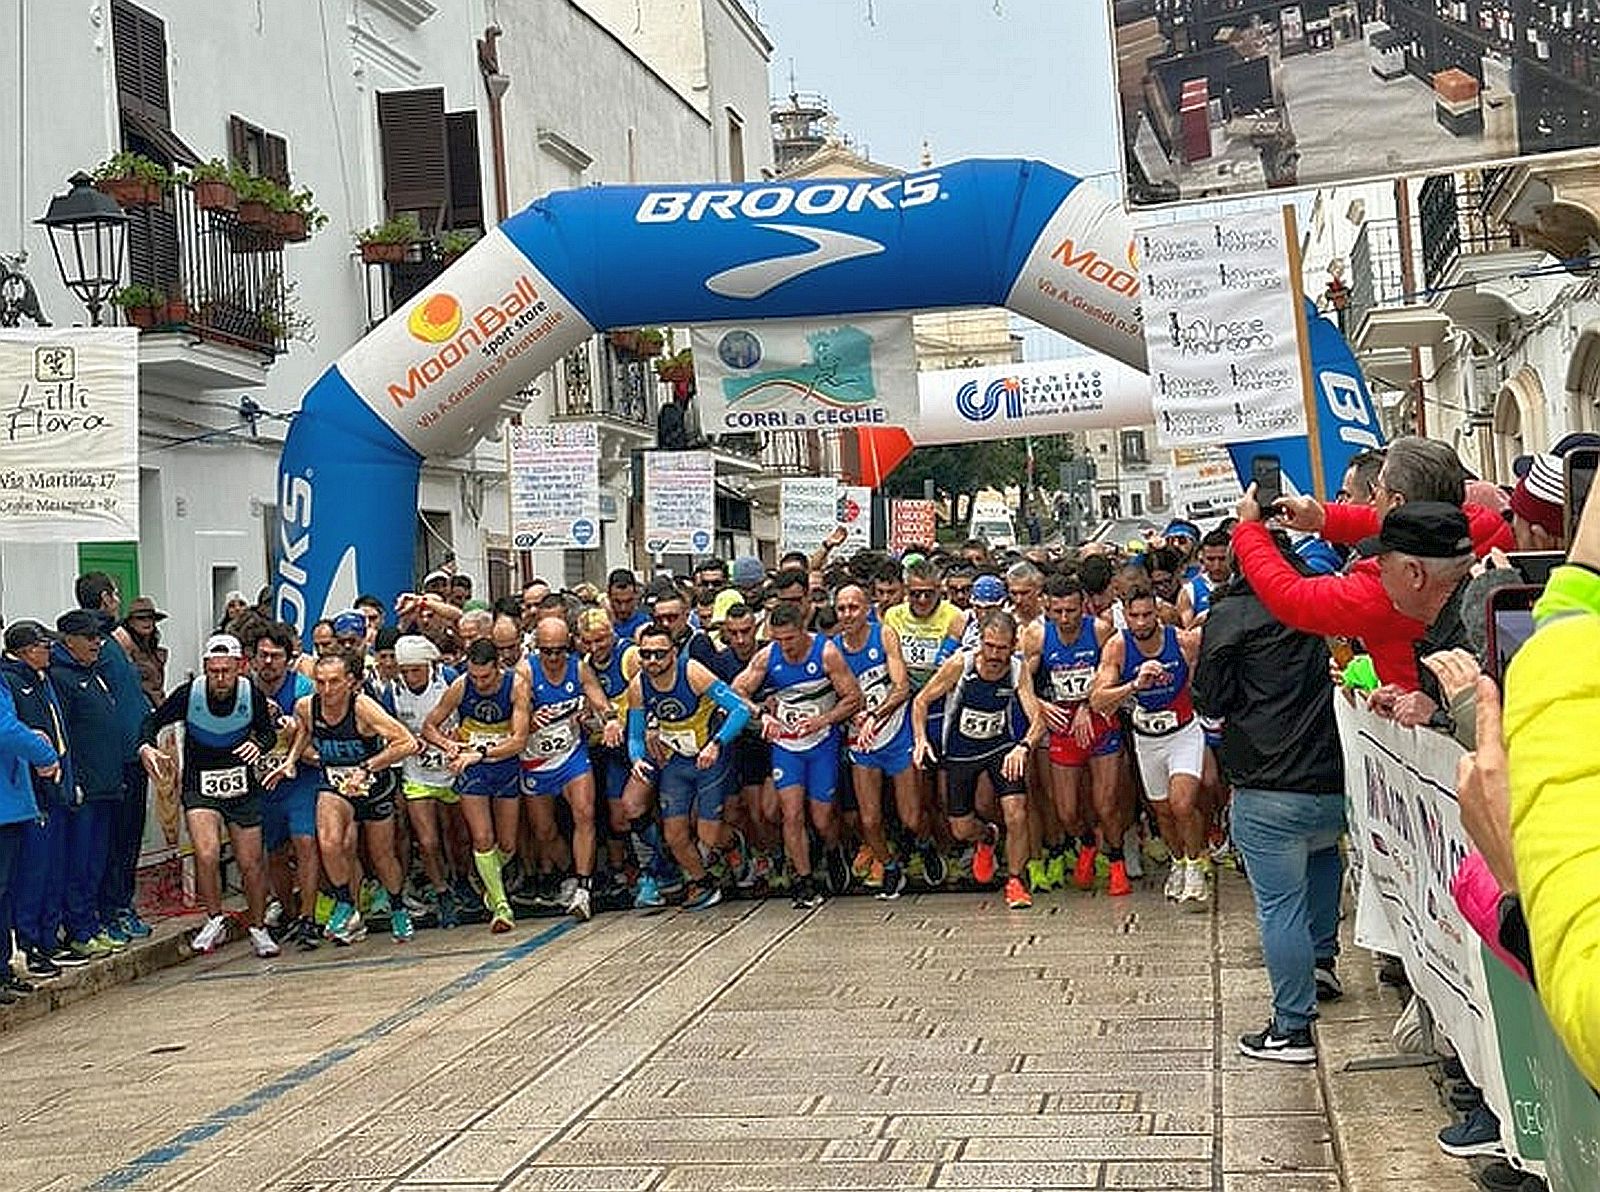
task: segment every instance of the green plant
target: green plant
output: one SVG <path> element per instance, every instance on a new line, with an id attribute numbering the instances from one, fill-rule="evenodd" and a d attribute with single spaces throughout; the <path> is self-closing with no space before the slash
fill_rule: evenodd
<path id="1" fill-rule="evenodd" d="M 655 356 L 661 353 L 665 345 L 665 335 L 657 328 L 643 328 L 638 332 L 640 352 L 646 356 Z"/>
<path id="2" fill-rule="evenodd" d="M 162 305 L 165 299 L 158 291 L 138 283 L 134 283 L 122 288 L 111 297 L 112 304 L 125 310 L 140 308 L 152 308 Z"/>
<path id="3" fill-rule="evenodd" d="M 304 216 L 308 233 L 316 233 L 328 224 L 328 216 L 314 201 L 313 192 L 308 188 L 300 188 L 289 192 L 289 210 Z"/>
<path id="4" fill-rule="evenodd" d="M 190 177 L 193 182 L 225 182 L 237 186 L 237 172 L 233 167 L 219 159 L 214 158 L 197 165 L 190 171 Z"/>
<path id="5" fill-rule="evenodd" d="M 380 224 L 357 232 L 355 237 L 357 244 L 363 246 L 371 244 L 400 245 L 408 245 L 420 242 L 424 238 L 417 217 L 409 213 L 399 217 L 387 220 Z"/>
<path id="6" fill-rule="evenodd" d="M 693 357 L 691 348 L 683 348 L 674 354 L 658 359 L 655 365 L 658 376 L 664 380 L 674 380 L 693 376 Z"/>
<path id="7" fill-rule="evenodd" d="M 315 330 L 313 321 L 299 306 L 298 281 L 282 282 L 281 275 L 275 271 L 267 279 L 266 288 L 268 293 L 274 296 L 266 300 L 257 314 L 262 330 L 276 341 L 297 341 L 309 345 L 315 343 Z"/>
<path id="8" fill-rule="evenodd" d="M 173 175 L 159 163 L 136 153 L 123 151 L 102 162 L 93 173 L 93 179 L 98 182 L 125 179 L 135 179 L 164 189 L 172 183 Z"/>
<path id="9" fill-rule="evenodd" d="M 453 230 L 446 230 L 439 234 L 436 241 L 438 250 L 442 256 L 456 256 L 466 252 L 480 238 L 476 232 Z"/>
<path id="10" fill-rule="evenodd" d="M 279 209 L 278 205 L 286 199 L 287 192 L 272 179 L 236 170 L 233 176 L 233 182 L 241 202 L 257 202 L 271 210 Z"/>

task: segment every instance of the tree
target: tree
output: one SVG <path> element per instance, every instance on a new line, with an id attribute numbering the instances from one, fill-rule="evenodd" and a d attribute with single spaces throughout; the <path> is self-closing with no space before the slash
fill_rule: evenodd
<path id="1" fill-rule="evenodd" d="M 917 448 L 888 478 L 883 489 L 891 497 L 922 498 L 926 481 L 932 480 L 936 497 L 949 500 L 952 523 L 959 526 L 970 520 L 972 500 L 980 489 L 1018 486 L 1023 492 L 1025 505 L 1030 491 L 1055 487 L 1060 463 L 1075 458 L 1074 443 L 1069 435 L 1034 436 L 1034 470 L 1032 486 L 1027 483 L 1027 439 L 1015 438 L 942 445 Z M 960 498 L 967 497 L 965 512 Z"/>

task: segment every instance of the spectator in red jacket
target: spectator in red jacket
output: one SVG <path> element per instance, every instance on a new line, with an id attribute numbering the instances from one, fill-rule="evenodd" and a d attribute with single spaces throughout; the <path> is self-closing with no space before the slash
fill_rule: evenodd
<path id="1" fill-rule="evenodd" d="M 1272 542 L 1255 501 L 1249 496 L 1239 507 L 1240 524 L 1234 531 L 1233 546 L 1241 571 L 1264 605 L 1285 625 L 1307 632 L 1361 639 L 1381 683 L 1409 692 L 1423 685 L 1413 648 L 1427 626 L 1397 610 L 1383 587 L 1376 559 L 1359 559 L 1344 576 L 1303 577 L 1285 562 Z M 1328 540 L 1352 545 L 1376 532 L 1384 515 L 1406 502 L 1443 502 L 1462 507 L 1467 473 L 1453 449 L 1443 443 L 1407 435 L 1390 444 L 1373 490 L 1374 506 L 1339 504 L 1325 506 L 1310 497 L 1285 497 L 1283 520 L 1293 529 L 1322 532 Z M 1513 549 L 1510 527 L 1494 512 L 1475 506 L 1466 509 L 1476 552 L 1485 554 L 1491 545 Z"/>

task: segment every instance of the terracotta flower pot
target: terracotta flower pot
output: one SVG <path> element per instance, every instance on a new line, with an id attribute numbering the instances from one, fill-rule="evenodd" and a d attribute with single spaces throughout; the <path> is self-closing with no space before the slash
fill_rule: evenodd
<path id="1" fill-rule="evenodd" d="M 238 218 L 245 227 L 261 230 L 270 230 L 273 226 L 274 214 L 266 204 L 256 200 L 246 200 L 238 202 Z"/>
<path id="2" fill-rule="evenodd" d="M 206 180 L 194 182 L 194 194 L 196 206 L 201 210 L 212 211 L 236 211 L 239 203 L 236 189 L 228 182 L 221 180 Z"/>
<path id="3" fill-rule="evenodd" d="M 189 308 L 186 299 L 178 298 L 168 299 L 164 307 L 162 322 L 167 325 L 183 325 L 189 322 Z"/>
<path id="4" fill-rule="evenodd" d="M 273 212 L 272 230 L 287 242 L 298 243 L 306 241 L 309 237 L 306 216 L 302 213 L 297 211 Z"/>
<path id="5" fill-rule="evenodd" d="M 405 261 L 411 245 L 373 242 L 360 245 L 362 261 L 367 264 L 397 264 Z"/>
<path id="6" fill-rule="evenodd" d="M 126 309 L 126 316 L 129 324 L 140 329 L 148 329 L 156 325 L 158 308 L 154 307 L 131 307 Z"/>
<path id="7" fill-rule="evenodd" d="M 148 207 L 159 204 L 162 198 L 162 191 L 159 184 L 135 177 L 103 179 L 96 183 L 96 188 L 109 195 L 124 209 Z"/>

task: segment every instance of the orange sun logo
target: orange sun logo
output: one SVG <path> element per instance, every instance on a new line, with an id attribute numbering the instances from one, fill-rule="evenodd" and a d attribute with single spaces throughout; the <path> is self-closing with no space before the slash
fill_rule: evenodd
<path id="1" fill-rule="evenodd" d="M 439 293 L 418 304 L 411 313 L 408 320 L 408 329 L 415 338 L 428 343 L 442 343 L 455 335 L 462 323 L 462 309 L 458 300 L 450 294 Z"/>

